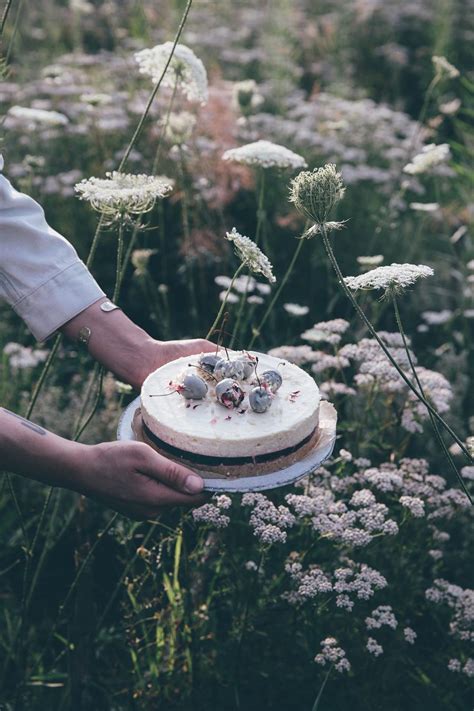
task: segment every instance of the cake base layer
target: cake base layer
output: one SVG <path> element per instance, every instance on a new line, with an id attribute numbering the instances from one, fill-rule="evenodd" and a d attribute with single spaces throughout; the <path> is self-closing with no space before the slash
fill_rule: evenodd
<path id="1" fill-rule="evenodd" d="M 256 476 L 269 473 L 286 467 L 300 460 L 317 445 L 319 438 L 319 427 L 295 446 L 284 450 L 254 457 L 225 458 L 209 457 L 185 452 L 169 445 L 160 440 L 149 430 L 143 422 L 140 408 L 138 408 L 133 418 L 132 429 L 137 440 L 145 442 L 155 450 L 167 458 L 201 472 L 205 472 L 207 478 L 218 478 L 231 479 L 243 476 Z"/>

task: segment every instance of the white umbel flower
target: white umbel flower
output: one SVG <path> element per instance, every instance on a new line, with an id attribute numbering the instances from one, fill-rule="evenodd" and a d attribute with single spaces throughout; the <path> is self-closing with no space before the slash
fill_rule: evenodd
<path id="1" fill-rule="evenodd" d="M 295 317 L 300 317 L 308 314 L 309 310 L 308 306 L 301 305 L 294 303 L 286 303 L 282 306 L 288 314 Z"/>
<path id="2" fill-rule="evenodd" d="M 447 77 L 445 78 L 453 79 L 459 77 L 460 73 L 458 69 L 447 60 L 444 56 L 439 56 L 435 55 L 431 58 L 437 75 L 441 78 Z"/>
<path id="3" fill-rule="evenodd" d="M 113 219 L 123 215 L 139 215 L 151 210 L 157 199 L 166 197 L 172 189 L 172 180 L 162 176 L 151 176 L 140 174 L 127 174 L 115 171 L 106 173 L 106 179 L 92 177 L 76 184 L 75 189 L 80 199 L 88 201 L 94 209 Z"/>
<path id="4" fill-rule="evenodd" d="M 439 209 L 440 205 L 437 203 L 429 203 L 413 202 L 408 205 L 413 210 L 423 212 L 432 213 L 430 212 L 435 212 Z"/>
<path id="5" fill-rule="evenodd" d="M 300 169 L 306 167 L 306 162 L 303 157 L 297 154 L 283 146 L 266 140 L 259 140 L 234 149 L 229 149 L 222 156 L 223 160 L 251 166 L 258 166 L 264 168 Z"/>
<path id="6" fill-rule="evenodd" d="M 384 256 L 380 254 L 376 255 L 358 256 L 357 261 L 361 267 L 361 268 L 368 269 L 372 267 L 376 267 L 380 265 L 384 260 Z"/>
<path id="7" fill-rule="evenodd" d="M 33 127 L 41 126 L 48 127 L 54 127 L 68 124 L 69 120 L 65 115 L 56 111 L 24 107 L 15 105 L 9 109 L 6 116 L 7 124 L 15 123 L 26 126 Z"/>
<path id="8" fill-rule="evenodd" d="M 262 273 L 271 283 L 276 281 L 272 271 L 272 265 L 266 256 L 254 242 L 247 237 L 238 233 L 234 227 L 231 232 L 227 232 L 225 238 L 233 243 L 237 254 L 241 261 L 254 273 Z"/>
<path id="9" fill-rule="evenodd" d="M 422 151 L 413 158 L 411 162 L 404 166 L 403 171 L 411 175 L 415 175 L 425 173 L 434 167 L 449 160 L 450 156 L 450 149 L 448 144 L 428 144 L 423 147 Z"/>
<path id="10" fill-rule="evenodd" d="M 346 277 L 345 281 L 348 287 L 353 290 L 391 289 L 402 290 L 412 285 L 420 278 L 425 278 L 434 274 L 434 270 L 425 265 L 403 264 L 392 263 L 391 265 L 378 267 L 365 273 L 355 276 Z"/>
<path id="11" fill-rule="evenodd" d="M 207 73 L 203 63 L 190 48 L 183 44 L 177 44 L 169 66 L 163 79 L 162 86 L 174 88 L 178 81 L 178 89 L 184 93 L 188 100 L 205 104 L 208 99 L 208 86 Z M 149 49 L 145 49 L 135 54 L 135 58 L 139 66 L 140 73 L 150 76 L 154 84 L 159 81 L 172 50 L 174 42 L 166 42 Z"/>

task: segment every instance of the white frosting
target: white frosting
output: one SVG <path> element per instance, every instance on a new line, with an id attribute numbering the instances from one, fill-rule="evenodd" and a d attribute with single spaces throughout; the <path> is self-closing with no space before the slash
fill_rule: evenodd
<path id="1" fill-rule="evenodd" d="M 202 400 L 187 400 L 173 390 L 171 383 L 182 382 L 183 375 L 187 372 L 199 375 L 199 370 L 191 366 L 198 363 L 199 356 L 180 358 L 161 367 L 149 375 L 142 386 L 141 396 L 142 416 L 145 424 L 160 439 L 173 446 L 192 453 L 220 457 L 246 457 L 275 452 L 297 445 L 312 433 L 318 424 L 320 398 L 319 389 L 311 376 L 294 364 L 265 354 L 255 353 L 259 360 L 257 374 L 269 369 L 278 370 L 282 376 L 283 382 L 273 399 L 271 407 L 264 413 L 255 413 L 250 409 L 247 394 L 239 409 L 228 409 L 215 400 L 214 381 L 208 381 L 209 388 L 206 398 Z M 248 381 L 241 381 L 241 387 L 247 393 L 256 384 L 252 375 Z M 228 351 L 231 358 L 242 353 Z M 173 393 L 164 397 L 155 397 L 166 393 Z M 238 413 L 245 408 L 244 414 Z"/>

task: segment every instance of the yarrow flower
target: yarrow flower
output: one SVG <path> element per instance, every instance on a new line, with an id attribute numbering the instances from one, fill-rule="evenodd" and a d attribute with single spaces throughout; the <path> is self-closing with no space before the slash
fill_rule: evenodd
<path id="1" fill-rule="evenodd" d="M 336 638 L 329 637 L 321 641 L 322 653 L 317 654 L 314 660 L 317 664 L 324 666 L 328 664 L 334 665 L 335 670 L 341 673 L 345 671 L 348 672 L 351 667 L 350 663 L 346 657 L 346 653 L 342 648 L 338 646 Z"/>
<path id="2" fill-rule="evenodd" d="M 245 165 L 254 166 L 265 168 L 297 169 L 306 167 L 306 162 L 303 157 L 297 154 L 283 146 L 266 140 L 259 140 L 240 147 L 227 150 L 222 157 L 224 161 L 230 161 Z"/>
<path id="3" fill-rule="evenodd" d="M 92 177 L 76 184 L 75 189 L 80 199 L 88 201 L 95 210 L 104 214 L 112 220 L 124 215 L 139 215 L 147 212 L 152 209 L 157 199 L 166 197 L 172 189 L 172 180 L 162 176 L 151 176 L 140 174 L 129 174 L 113 171 L 106 174 L 106 179 Z"/>
<path id="4" fill-rule="evenodd" d="M 416 518 L 420 518 L 425 515 L 424 504 L 423 500 L 417 497 L 407 496 L 401 496 L 399 500 L 402 506 L 410 511 L 411 514 Z"/>
<path id="5" fill-rule="evenodd" d="M 403 264 L 392 263 L 391 265 L 378 267 L 363 274 L 356 276 L 350 276 L 345 278 L 345 282 L 350 289 L 355 290 L 366 290 L 377 289 L 401 291 L 406 288 L 412 285 L 420 278 L 425 278 L 434 274 L 433 269 L 425 265 Z"/>
<path id="6" fill-rule="evenodd" d="M 272 266 L 269 260 L 256 244 L 246 236 L 240 234 L 234 227 L 231 232 L 227 232 L 225 238 L 233 243 L 235 248 L 236 253 L 242 262 L 253 272 L 262 274 L 272 283 L 276 281 L 272 271 Z"/>
<path id="7" fill-rule="evenodd" d="M 368 629 L 380 629 L 383 625 L 388 626 L 395 630 L 398 625 L 398 623 L 390 605 L 379 605 L 365 620 L 365 624 Z"/>
<path id="8" fill-rule="evenodd" d="M 172 58 L 161 85 L 171 88 L 178 87 L 190 101 L 196 101 L 202 104 L 206 103 L 208 99 L 208 83 L 206 70 L 202 62 L 189 47 L 183 44 L 177 44 Z M 135 58 L 139 66 L 140 73 L 150 76 L 153 82 L 157 83 L 162 75 L 173 48 L 173 42 L 166 42 L 149 49 L 145 49 L 135 54 Z"/>
<path id="9" fill-rule="evenodd" d="M 458 69 L 447 60 L 444 56 L 433 55 L 432 60 L 436 73 L 439 78 L 445 77 L 451 79 L 459 77 L 460 73 Z"/>
<path id="10" fill-rule="evenodd" d="M 377 657 L 384 653 L 383 652 L 383 648 L 374 638 L 370 637 L 369 637 L 367 641 L 366 647 L 369 653 L 373 654 L 376 658 Z"/>
<path id="11" fill-rule="evenodd" d="M 213 498 L 214 503 L 207 503 L 199 507 L 194 509 L 192 513 L 193 519 L 197 522 L 207 523 L 218 528 L 226 528 L 230 522 L 230 517 L 222 513 L 223 510 L 227 510 L 231 507 L 232 501 L 228 495 L 215 495 Z"/>
<path id="12" fill-rule="evenodd" d="M 417 633 L 411 628 L 407 626 L 403 630 L 404 639 L 410 644 L 414 644 L 417 637 Z"/>
<path id="13" fill-rule="evenodd" d="M 328 164 L 312 171 L 301 171 L 292 181 L 290 187 L 290 202 L 293 202 L 298 211 L 314 222 L 315 226 L 306 232 L 304 236 L 308 237 L 320 231 L 320 226 L 324 225 L 328 228 L 337 229 L 342 227 L 342 223 L 328 223 L 329 216 L 335 206 L 343 197 L 345 190 L 341 175 L 334 164 Z"/>
<path id="14" fill-rule="evenodd" d="M 404 166 L 403 171 L 408 174 L 415 175 L 425 173 L 434 167 L 449 160 L 450 156 L 450 149 L 448 144 L 428 144 L 423 147 L 422 151 L 413 158 L 411 162 Z"/>

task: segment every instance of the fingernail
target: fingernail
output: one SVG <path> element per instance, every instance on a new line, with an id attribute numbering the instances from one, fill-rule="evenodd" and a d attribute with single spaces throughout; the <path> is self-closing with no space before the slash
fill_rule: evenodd
<path id="1" fill-rule="evenodd" d="M 203 481 L 200 476 L 193 475 L 189 475 L 185 481 L 184 488 L 185 491 L 190 494 L 196 494 L 202 491 L 203 487 Z"/>

